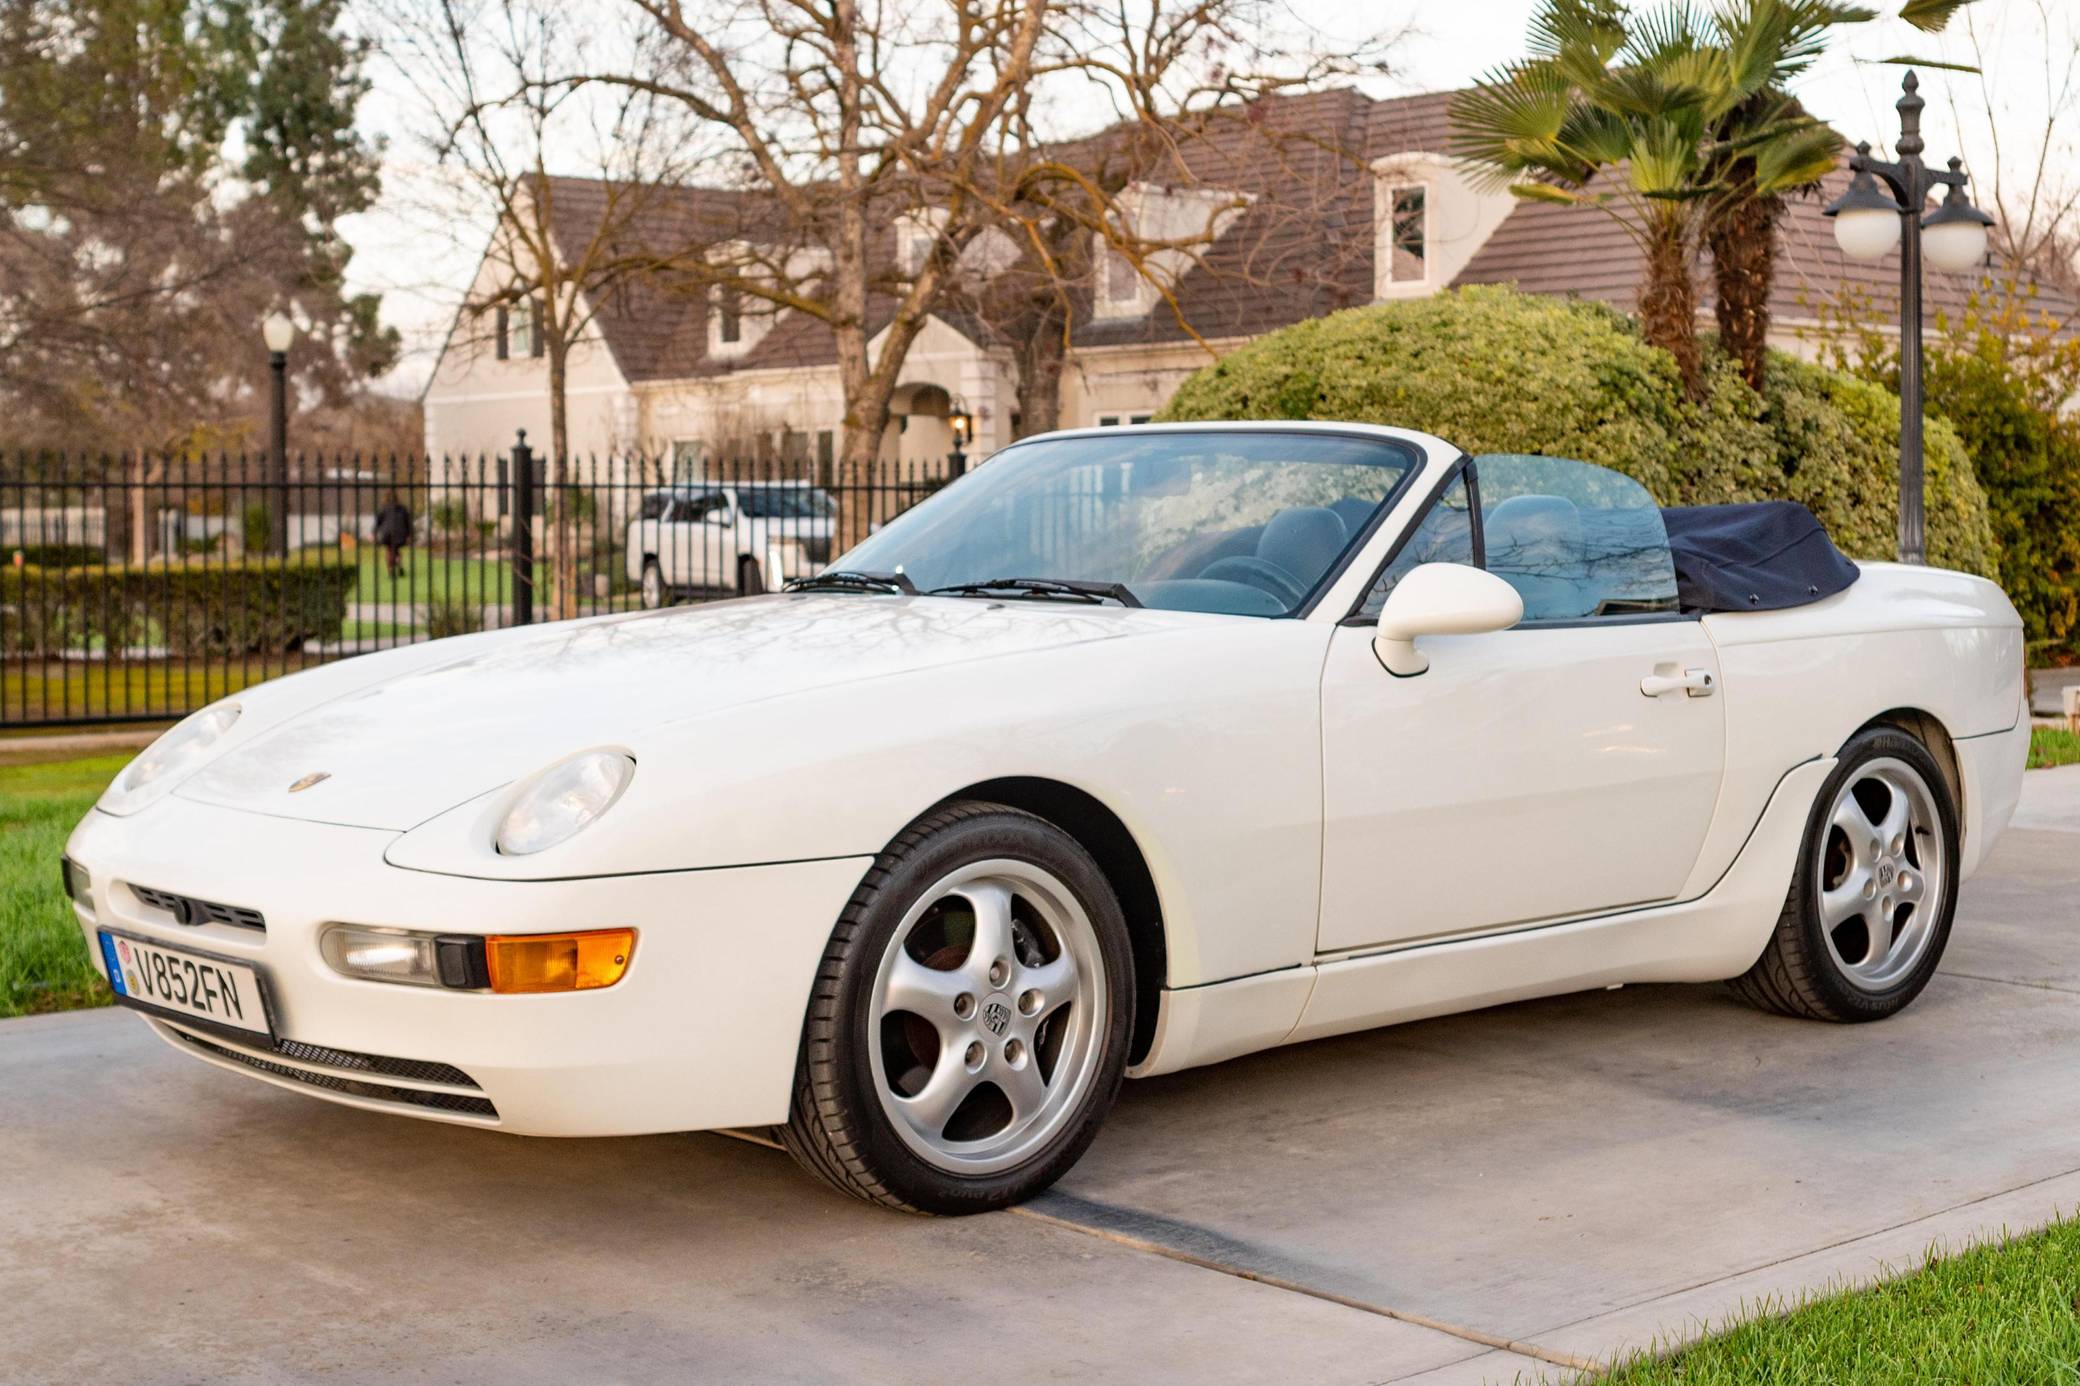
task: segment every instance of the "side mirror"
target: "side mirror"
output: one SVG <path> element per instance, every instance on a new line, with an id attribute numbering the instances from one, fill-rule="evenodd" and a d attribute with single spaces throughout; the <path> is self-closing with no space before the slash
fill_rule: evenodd
<path id="1" fill-rule="evenodd" d="M 1383 665 L 1396 676 L 1407 677 L 1421 674 L 1429 668 L 1429 659 L 1414 647 L 1418 636 L 1485 633 L 1507 629 L 1523 618 L 1522 596 L 1506 581 L 1478 568 L 1454 563 L 1425 563 L 1414 568 L 1399 580 L 1382 609 L 1373 646 Z"/>
<path id="2" fill-rule="evenodd" d="M 734 523 L 733 513 L 728 508 L 709 510 L 704 517 L 705 523 L 717 526 L 727 526 Z"/>

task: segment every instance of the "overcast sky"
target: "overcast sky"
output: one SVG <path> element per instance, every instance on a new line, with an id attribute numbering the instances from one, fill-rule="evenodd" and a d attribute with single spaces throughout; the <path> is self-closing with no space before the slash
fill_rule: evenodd
<path id="1" fill-rule="evenodd" d="M 1933 163 L 1959 153 L 1983 182 L 1998 163 L 2012 188 L 2031 177 L 2051 112 L 2060 111 L 2052 167 L 2080 171 L 2080 106 L 2060 103 L 2080 31 L 2080 0 L 1979 0 L 1942 36 L 1931 38 L 1893 20 L 1850 29 L 1797 89 L 1808 108 L 1853 139 L 1868 139 L 1887 153 L 1897 133 L 1896 101 L 1903 69 L 1878 62 L 1898 55 L 1970 63 L 1976 46 L 1984 53 L 1985 77 L 1927 69 L 1921 72 L 1928 156 Z M 481 229 L 442 234 L 429 229 L 425 196 L 407 129 L 409 97 L 378 63 L 376 92 L 363 104 L 363 126 L 390 141 L 385 203 L 342 224 L 356 252 L 349 274 L 356 288 L 384 294 L 383 318 L 406 334 L 407 358 L 385 385 L 402 394 L 419 390 L 471 270 Z M 1534 0 L 1286 0 L 1294 13 L 1332 38 L 1373 33 L 1383 12 L 1408 33 L 1394 48 L 1394 74 L 1365 84 L 1380 95 L 1458 88 L 1519 55 Z M 2000 136 L 1997 161 L 1986 113 L 1991 105 Z M 1873 0 L 1874 7 L 1895 11 L 1898 0 Z M 1991 202 L 1991 188 L 1975 189 L 1982 202 Z"/>

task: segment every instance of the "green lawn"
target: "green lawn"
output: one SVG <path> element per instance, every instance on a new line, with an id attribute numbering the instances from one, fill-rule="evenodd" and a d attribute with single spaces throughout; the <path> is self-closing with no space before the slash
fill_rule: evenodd
<path id="1" fill-rule="evenodd" d="M 60 719 L 111 716 L 151 721 L 177 717 L 245 687 L 299 667 L 300 659 L 277 657 L 270 663 L 257 656 L 243 662 L 144 660 L 105 664 L 85 664 L 70 662 L 9 663 L 0 675 L 0 722 L 29 723 Z"/>
<path id="2" fill-rule="evenodd" d="M 1810 1301 L 1786 1316 L 1761 1318 L 1664 1359 L 1635 1361 L 1600 1380 L 1618 1385 L 1747 1386 L 1921 1382 L 2006 1384 L 2073 1383 L 2080 1373 L 2080 1223 L 2065 1223 L 2003 1245 L 1987 1245 L 1929 1263 L 1916 1273 L 1871 1289 Z"/>
<path id="3" fill-rule="evenodd" d="M 2032 769 L 2074 764 L 2080 764 L 2080 735 L 2063 728 L 2038 726 L 2032 728 L 2030 755 L 2027 764 Z M 2076 1379 L 2080 1379 L 2080 1372 L 2076 1372 Z"/>
<path id="4" fill-rule="evenodd" d="M 381 548 L 365 545 L 359 552 L 359 579 L 349 601 L 368 605 L 409 604 L 443 601 L 504 604 L 511 599 L 511 571 L 503 560 L 436 556 L 419 549 L 405 549 L 399 576 L 393 580 L 389 575 Z"/>
<path id="5" fill-rule="evenodd" d="M 93 968 L 75 916 L 61 886 L 58 862 L 67 836 L 112 777 L 131 757 L 127 753 L 31 765 L 0 765 L 0 1017 L 109 1004 L 110 993 Z"/>

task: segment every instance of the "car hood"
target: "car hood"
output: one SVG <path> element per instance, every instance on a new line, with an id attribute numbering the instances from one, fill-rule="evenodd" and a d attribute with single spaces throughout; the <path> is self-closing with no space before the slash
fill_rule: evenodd
<path id="1" fill-rule="evenodd" d="M 794 594 L 565 623 L 461 641 L 454 659 L 426 658 L 408 670 L 299 711 L 227 751 L 176 788 L 181 798 L 301 819 L 402 830 L 576 751 L 595 746 L 623 746 L 641 757 L 659 727 L 836 684 L 874 680 L 1090 641 L 1149 634 L 1204 617 L 1057 603 L 835 594 Z M 265 689 L 250 710 L 265 718 Z M 299 791 L 289 787 L 312 776 L 322 777 Z"/>

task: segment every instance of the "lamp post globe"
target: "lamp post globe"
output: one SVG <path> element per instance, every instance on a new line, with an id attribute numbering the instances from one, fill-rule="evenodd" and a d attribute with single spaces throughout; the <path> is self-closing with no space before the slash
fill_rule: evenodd
<path id="1" fill-rule="evenodd" d="M 1901 239 L 1901 218 L 1897 207 L 1889 209 L 1865 208 L 1846 211 L 1834 218 L 1833 229 L 1838 246 L 1850 258 L 1861 261 L 1877 261 L 1893 251 Z"/>
<path id="2" fill-rule="evenodd" d="M 1970 202 L 1962 183 L 1952 183 L 1942 205 L 1922 220 L 1923 246 L 1929 263 L 1947 272 L 1964 272 L 1982 263 L 1987 253 L 1988 233 L 1993 218 Z M 1951 173 L 1961 175 L 1961 160 L 1953 157 L 1949 162 Z"/>
<path id="3" fill-rule="evenodd" d="M 295 329 L 293 320 L 278 308 L 262 321 L 262 338 L 268 350 L 271 381 L 270 436 L 265 484 L 269 522 L 268 552 L 286 554 L 288 546 L 288 508 L 290 498 L 287 459 L 287 393 L 286 376 L 287 352 L 294 339 Z"/>

